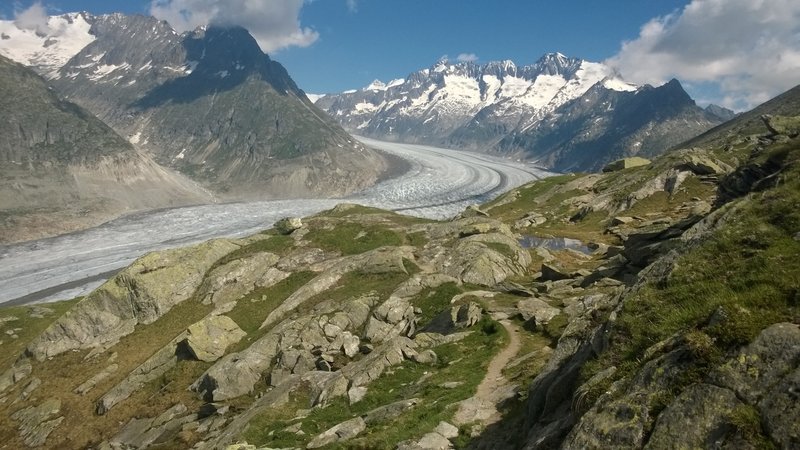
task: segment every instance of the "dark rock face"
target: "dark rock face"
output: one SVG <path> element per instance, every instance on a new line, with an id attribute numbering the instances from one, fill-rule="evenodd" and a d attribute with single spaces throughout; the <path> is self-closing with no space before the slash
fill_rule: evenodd
<path id="1" fill-rule="evenodd" d="M 707 113 L 696 105 L 676 79 L 660 87 L 645 86 L 633 92 L 622 92 L 608 89 L 599 84 L 592 87 L 583 96 L 560 107 L 553 115 L 546 118 L 530 129 L 510 135 L 502 140 L 498 146 L 501 151 L 516 154 L 523 154 L 528 158 L 540 160 L 548 166 L 560 171 L 598 171 L 606 164 L 617 159 L 633 156 L 652 157 L 720 123 L 718 118 Z"/>

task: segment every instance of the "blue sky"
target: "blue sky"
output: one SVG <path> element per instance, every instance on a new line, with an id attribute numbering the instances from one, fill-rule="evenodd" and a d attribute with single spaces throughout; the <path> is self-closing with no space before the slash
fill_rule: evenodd
<path id="1" fill-rule="evenodd" d="M 251 30 L 268 53 L 285 65 L 299 86 L 308 92 L 323 93 L 361 87 L 376 79 L 387 81 L 429 66 L 445 55 L 454 61 L 461 55 L 483 62 L 510 58 L 519 64 L 530 64 L 547 52 L 559 51 L 569 56 L 613 63 L 630 82 L 659 84 L 677 76 L 700 104 L 712 101 L 739 109 L 758 103 L 800 82 L 795 74 L 800 67 L 800 3 L 795 0 L 619 0 L 608 1 L 454 0 L 260 0 L 260 11 L 244 11 L 245 0 L 158 0 L 153 11 L 151 0 L 44 0 L 50 13 L 84 10 L 97 14 L 119 11 L 129 13 L 155 13 L 180 29 L 211 21 L 240 24 Z M 3 1 L 0 11 L 7 18 L 32 4 L 33 0 Z M 779 70 L 758 68 L 774 64 Z"/>

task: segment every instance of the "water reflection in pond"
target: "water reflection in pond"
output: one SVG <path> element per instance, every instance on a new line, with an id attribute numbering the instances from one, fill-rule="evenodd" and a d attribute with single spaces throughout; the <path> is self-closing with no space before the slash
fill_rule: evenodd
<path id="1" fill-rule="evenodd" d="M 571 249 L 586 254 L 590 254 L 594 251 L 580 241 L 575 239 L 565 238 L 545 238 L 533 236 L 525 236 L 518 241 L 525 248 L 534 248 L 541 247 L 550 250 L 560 250 Z"/>

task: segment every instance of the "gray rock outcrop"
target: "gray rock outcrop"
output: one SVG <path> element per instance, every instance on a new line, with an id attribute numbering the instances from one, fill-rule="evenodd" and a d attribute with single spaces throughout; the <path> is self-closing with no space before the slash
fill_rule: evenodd
<path id="1" fill-rule="evenodd" d="M 226 316 L 212 316 L 190 326 L 187 330 L 188 335 L 184 341 L 187 348 L 195 358 L 201 361 L 213 362 L 224 356 L 226 348 L 242 339 L 246 334 L 233 320 Z"/>
<path id="2" fill-rule="evenodd" d="M 26 353 L 40 361 L 70 350 L 106 347 L 133 332 L 137 324 L 151 324 L 176 305 L 186 300 L 195 293 L 206 273 L 217 260 L 239 247 L 229 240 L 213 240 L 194 246 L 151 253 L 142 257 L 94 291 L 71 310 L 50 326 L 27 346 Z"/>
<path id="3" fill-rule="evenodd" d="M 62 417 L 52 418 L 58 415 L 61 409 L 61 402 L 59 399 L 51 398 L 38 405 L 25 408 L 18 411 L 11 415 L 11 418 L 19 423 L 18 427 L 20 435 L 27 446 L 32 447 L 39 447 L 45 444 L 48 437 L 60 424 L 65 419 Z"/>

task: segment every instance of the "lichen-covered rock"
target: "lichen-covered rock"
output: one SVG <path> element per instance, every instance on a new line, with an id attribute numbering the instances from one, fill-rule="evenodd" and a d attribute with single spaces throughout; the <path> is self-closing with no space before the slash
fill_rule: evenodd
<path id="1" fill-rule="evenodd" d="M 257 287 L 265 287 L 270 286 L 289 276 L 289 273 L 283 272 L 273 268 L 279 259 L 275 254 L 260 252 L 240 259 L 236 259 L 212 270 L 208 275 L 199 289 L 198 294 L 205 304 L 223 305 L 237 300 L 251 292 Z"/>
<path id="2" fill-rule="evenodd" d="M 32 447 L 38 447 L 44 445 L 48 437 L 60 424 L 65 419 L 62 417 L 52 419 L 52 417 L 58 415 L 61 409 L 61 401 L 55 398 L 51 398 L 36 406 L 28 407 L 18 411 L 11 415 L 11 418 L 19 423 L 18 427 L 20 435 L 27 446 Z"/>
<path id="3" fill-rule="evenodd" d="M 226 348 L 242 339 L 246 334 L 233 320 L 226 316 L 212 316 L 192 325 L 187 329 L 188 335 L 185 341 L 186 346 L 195 358 L 201 361 L 213 362 L 224 356 Z"/>
<path id="4" fill-rule="evenodd" d="M 546 324 L 554 317 L 561 313 L 561 310 L 550 305 L 543 300 L 537 298 L 523 299 L 517 303 L 517 307 L 524 321 L 528 321 L 532 319 L 536 325 L 542 325 Z"/>
<path id="5" fill-rule="evenodd" d="M 8 369 L 0 375 L 0 393 L 4 392 L 7 389 L 30 375 L 33 369 L 30 360 L 25 357 L 21 357 Z"/>
<path id="6" fill-rule="evenodd" d="M 639 157 L 630 157 L 617 160 L 610 163 L 603 167 L 602 172 L 614 172 L 619 171 L 625 169 L 647 165 L 651 164 L 651 161 L 647 159 Z"/>
<path id="7" fill-rule="evenodd" d="M 366 423 L 360 416 L 356 418 L 340 423 L 317 436 L 308 444 L 306 448 L 313 449 L 336 443 L 347 441 L 357 436 L 366 429 Z"/>
<path id="8" fill-rule="evenodd" d="M 737 356 L 730 360 L 711 376 L 714 383 L 732 390 L 738 397 L 757 409 L 761 415 L 765 430 L 773 440 L 785 448 L 792 448 L 800 446 L 800 423 L 795 420 L 800 409 L 797 394 L 800 390 L 800 326 L 789 323 L 780 323 L 771 326 L 762 331 L 751 344 L 742 349 Z"/>
<path id="9" fill-rule="evenodd" d="M 384 422 L 388 422 L 398 417 L 421 403 L 421 399 L 417 398 L 411 398 L 398 401 L 376 408 L 368 412 L 364 416 L 364 420 L 367 425 Z"/>
<path id="10" fill-rule="evenodd" d="M 468 283 L 490 287 L 499 283 L 511 276 L 524 274 L 526 267 L 522 266 L 518 261 L 503 254 L 481 242 L 474 240 L 462 240 L 453 249 L 438 257 L 434 262 L 440 272 L 458 279 L 464 283 Z"/>
<path id="11" fill-rule="evenodd" d="M 216 261 L 240 246 L 228 240 L 213 240 L 194 246 L 151 253 L 139 259 L 90 294 L 65 315 L 61 317 L 28 345 L 26 352 L 40 361 L 52 356 L 74 349 L 86 349 L 110 345 L 132 332 L 137 324 L 150 324 L 166 313 L 174 306 L 188 299 L 200 285 L 206 273 Z"/>
<path id="12" fill-rule="evenodd" d="M 707 384 L 699 384 L 690 387 L 683 391 L 658 417 L 645 449 L 682 448 L 713 448 L 718 446 L 725 435 L 730 433 L 729 417 L 735 408 L 742 404 L 730 390 Z"/>
<path id="13" fill-rule="evenodd" d="M 277 221 L 274 226 L 275 230 L 279 232 L 280 234 L 287 235 L 303 227 L 302 219 L 295 217 L 287 217 Z"/>
<path id="14" fill-rule="evenodd" d="M 403 261 L 405 259 L 414 260 L 413 247 L 383 247 L 367 252 L 342 259 L 293 293 L 267 316 L 260 328 L 266 328 L 271 326 L 283 319 L 285 315 L 294 310 L 304 302 L 318 294 L 334 286 L 346 273 L 358 270 L 370 273 L 407 273 Z"/>

